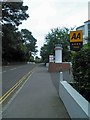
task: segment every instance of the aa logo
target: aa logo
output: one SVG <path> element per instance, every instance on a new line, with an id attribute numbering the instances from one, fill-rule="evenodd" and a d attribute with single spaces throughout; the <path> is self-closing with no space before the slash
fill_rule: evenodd
<path id="1" fill-rule="evenodd" d="M 78 34 L 74 33 L 71 39 L 81 39 L 81 34 L 79 32 Z"/>
<path id="2" fill-rule="evenodd" d="M 70 34 L 70 42 L 82 42 L 82 31 L 80 30 L 78 31 L 71 31 Z"/>

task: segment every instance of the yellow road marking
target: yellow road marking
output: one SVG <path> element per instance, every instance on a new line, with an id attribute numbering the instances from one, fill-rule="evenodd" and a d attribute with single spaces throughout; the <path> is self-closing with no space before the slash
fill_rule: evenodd
<path id="1" fill-rule="evenodd" d="M 29 72 L 20 79 L 18 81 L 14 86 L 7 91 L 4 95 L 0 97 L 0 104 L 2 104 L 14 91 L 26 78 L 33 72 L 31 71 Z"/>
<path id="2" fill-rule="evenodd" d="M 1 97 L 0 96 L 0 100 L 3 98 L 15 87 L 22 79 L 21 79 L 11 88 Z"/>

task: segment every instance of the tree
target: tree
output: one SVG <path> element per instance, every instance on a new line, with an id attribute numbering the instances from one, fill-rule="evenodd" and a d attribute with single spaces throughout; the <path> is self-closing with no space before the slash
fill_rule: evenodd
<path id="1" fill-rule="evenodd" d="M 26 47 L 26 51 L 27 57 L 28 60 L 30 56 L 35 55 L 35 53 L 37 52 L 37 48 L 36 50 L 37 47 L 36 44 L 37 40 L 35 39 L 30 31 L 26 29 L 22 29 L 21 32 L 23 43 Z"/>
<path id="2" fill-rule="evenodd" d="M 21 35 L 19 31 L 18 32 L 18 27 L 22 22 L 22 21 L 27 19 L 29 17 L 27 13 L 26 15 L 26 10 L 27 12 L 28 8 L 27 6 L 23 6 L 23 2 L 3 2 L 2 5 L 2 56 L 3 62 L 6 61 L 6 62 L 17 61 L 23 61 L 25 60 L 24 56 L 25 57 L 23 50 L 23 48 L 22 50 L 23 46 Z M 20 47 L 21 47 L 22 47 L 21 49 Z"/>
<path id="3" fill-rule="evenodd" d="M 19 26 L 22 22 L 21 21 L 25 20 L 30 16 L 25 12 L 29 9 L 28 8 L 27 6 L 23 6 L 23 2 L 2 2 L 2 24 L 5 24 L 3 25 L 7 24 L 11 24 L 17 26 Z"/>
<path id="4" fill-rule="evenodd" d="M 48 58 L 50 54 L 54 54 L 53 55 L 55 54 L 54 50 L 55 52 L 54 47 L 55 49 L 55 44 L 62 44 L 63 52 L 63 61 L 70 61 L 70 54 L 69 45 L 70 47 L 69 38 L 69 34 L 70 30 L 69 29 L 64 27 L 65 28 L 60 29 L 62 28 L 59 28 L 51 29 L 51 32 L 48 33 L 45 38 L 46 39 L 46 43 L 41 49 L 41 55 L 44 60 L 45 58 L 47 62 L 48 60 Z"/>
<path id="5" fill-rule="evenodd" d="M 49 62 L 49 58 L 48 60 L 49 56 L 48 45 L 44 44 L 43 48 L 42 46 L 41 49 L 40 54 L 42 58 L 42 62 L 46 63 Z"/>

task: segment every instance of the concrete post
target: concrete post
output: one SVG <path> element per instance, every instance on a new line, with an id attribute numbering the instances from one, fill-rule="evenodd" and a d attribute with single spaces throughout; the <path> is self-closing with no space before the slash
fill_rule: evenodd
<path id="1" fill-rule="evenodd" d="M 60 81 L 63 81 L 63 72 L 60 72 Z"/>
<path id="2" fill-rule="evenodd" d="M 56 44 L 55 49 L 55 63 L 62 63 L 62 46 L 60 44 Z"/>

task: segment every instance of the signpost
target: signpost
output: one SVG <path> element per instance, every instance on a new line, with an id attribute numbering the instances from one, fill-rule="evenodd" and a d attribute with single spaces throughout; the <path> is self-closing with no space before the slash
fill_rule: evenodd
<path id="1" fill-rule="evenodd" d="M 54 56 L 53 55 L 49 55 L 49 62 L 54 62 Z"/>
<path id="2" fill-rule="evenodd" d="M 70 49 L 74 51 L 79 51 L 82 47 L 83 44 L 82 39 L 83 39 L 82 35 L 82 31 L 80 30 L 76 31 L 70 31 Z"/>

